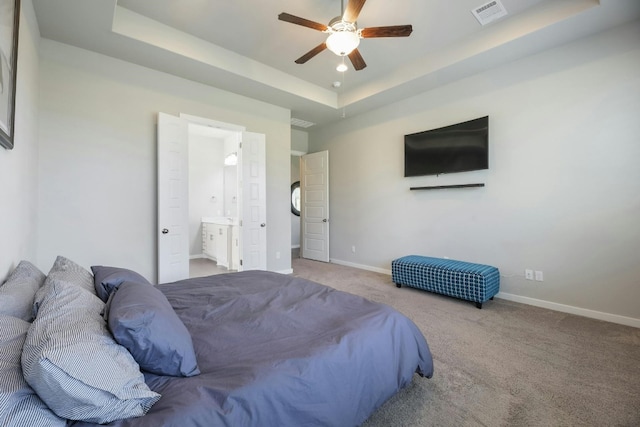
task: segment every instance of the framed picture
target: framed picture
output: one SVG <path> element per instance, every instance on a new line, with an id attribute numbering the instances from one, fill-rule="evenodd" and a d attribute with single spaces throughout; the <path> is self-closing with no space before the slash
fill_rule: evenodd
<path id="1" fill-rule="evenodd" d="M 14 145 L 15 98 L 16 86 L 19 23 L 20 11 L 20 0 L 0 0 L 0 145 L 8 149 L 12 149 Z"/>

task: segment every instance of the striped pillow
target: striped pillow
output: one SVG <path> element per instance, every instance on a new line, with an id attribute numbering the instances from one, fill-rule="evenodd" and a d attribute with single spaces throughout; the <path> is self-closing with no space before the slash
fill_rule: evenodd
<path id="1" fill-rule="evenodd" d="M 21 261 L 10 275 L 5 283 L 0 288 L 0 315 L 4 315 L 16 317 L 29 322 L 33 320 L 33 303 L 35 294 L 45 281 L 45 275 L 36 267 L 28 261 Z"/>
<path id="2" fill-rule="evenodd" d="M 94 281 L 93 276 L 88 270 L 76 263 L 62 256 L 58 256 L 47 276 L 47 278 L 56 279 L 69 282 L 79 286 L 95 295 Z"/>
<path id="3" fill-rule="evenodd" d="M 113 340 L 100 313 L 105 304 L 94 294 L 75 284 L 49 277 L 35 298 L 39 305 L 38 314 L 28 332 L 22 355 L 22 365 L 25 379 L 51 409 L 59 416 L 74 420 L 82 420 L 97 423 L 107 423 L 114 420 L 144 415 L 161 396 L 148 388 L 137 364 L 128 351 Z"/>
<path id="4" fill-rule="evenodd" d="M 21 366 L 21 355 L 24 341 L 30 324 L 22 319 L 8 316 L 0 316 L 0 426 L 31 427 L 62 427 L 66 426 L 66 420 L 60 418 L 53 413 L 31 388 L 24 379 Z"/>

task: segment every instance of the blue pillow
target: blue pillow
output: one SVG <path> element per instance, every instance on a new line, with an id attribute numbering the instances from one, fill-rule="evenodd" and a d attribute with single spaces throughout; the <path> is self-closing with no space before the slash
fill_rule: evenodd
<path id="1" fill-rule="evenodd" d="M 161 375 L 189 377 L 200 374 L 190 334 L 162 292 L 155 287 L 135 282 L 124 281 L 111 296 L 106 311 L 108 318 L 108 325 L 116 341 L 123 346 L 127 348 L 141 368 L 149 372 Z"/>
<path id="2" fill-rule="evenodd" d="M 124 268 L 104 266 L 92 266 L 91 269 L 93 273 L 95 290 L 96 294 L 101 298 L 103 302 L 107 302 L 111 293 L 121 285 L 125 281 L 137 282 L 142 284 L 151 285 L 148 280 L 136 272 Z"/>

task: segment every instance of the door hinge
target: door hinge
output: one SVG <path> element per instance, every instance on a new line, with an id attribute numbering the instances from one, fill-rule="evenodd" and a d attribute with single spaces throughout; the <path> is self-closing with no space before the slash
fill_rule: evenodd
<path id="1" fill-rule="evenodd" d="M 239 149 L 242 149 L 242 142 L 240 142 L 239 145 Z"/>
<path id="2" fill-rule="evenodd" d="M 241 258 L 240 260 L 240 266 L 244 265 L 243 264 L 243 260 Z"/>

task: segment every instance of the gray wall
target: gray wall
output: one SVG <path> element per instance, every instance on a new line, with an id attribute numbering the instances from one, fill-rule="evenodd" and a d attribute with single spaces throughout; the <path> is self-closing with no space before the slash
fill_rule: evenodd
<path id="1" fill-rule="evenodd" d="M 62 254 L 87 267 L 94 264 L 115 265 L 134 269 L 151 280 L 156 278 L 156 210 L 156 124 L 158 111 L 176 115 L 184 113 L 243 126 L 249 131 L 266 134 L 267 192 L 267 268 L 274 271 L 291 271 L 290 257 L 275 258 L 276 252 L 287 253 L 290 249 L 289 181 L 290 177 L 290 111 L 132 64 L 48 40 L 42 40 L 40 62 L 40 215 L 38 223 L 38 259 L 41 264 L 52 263 L 56 255 Z"/>
<path id="2" fill-rule="evenodd" d="M 37 244 L 37 236 L 36 232 L 38 207 L 37 199 L 38 189 L 38 79 L 39 67 L 38 48 L 40 37 L 31 0 L 22 0 L 19 34 L 18 71 L 16 90 L 15 148 L 11 151 L 0 147 L 0 284 L 12 270 L 23 258 L 36 264 Z M 46 274 L 51 264 L 38 265 Z"/>
<path id="3" fill-rule="evenodd" d="M 309 130 L 310 152 L 330 150 L 331 260 L 387 272 L 394 258 L 413 253 L 490 264 L 499 267 L 502 275 L 501 292 L 505 298 L 640 326 L 640 142 L 640 22 L 634 23 L 491 70 L 355 118 L 343 120 L 334 126 Z M 490 115 L 490 170 L 427 177 L 403 178 L 403 135 L 484 116 Z M 475 183 L 486 183 L 486 188 L 430 191 L 408 191 L 411 186 Z M 524 280 L 525 267 L 544 272 L 544 282 Z"/>

